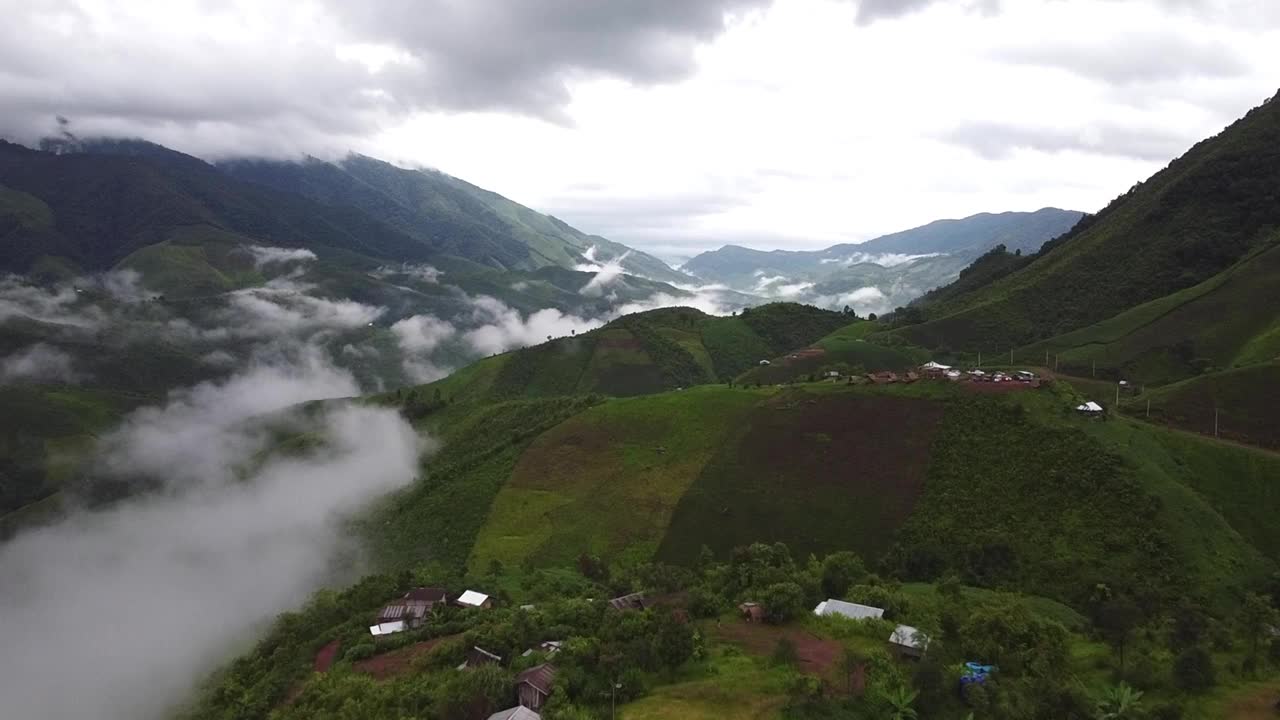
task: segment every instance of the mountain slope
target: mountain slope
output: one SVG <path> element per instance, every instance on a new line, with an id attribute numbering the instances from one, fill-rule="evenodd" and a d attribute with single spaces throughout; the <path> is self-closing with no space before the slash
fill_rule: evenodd
<path id="1" fill-rule="evenodd" d="M 1103 377 L 1122 377 L 1141 384 L 1161 384 L 1188 378 L 1210 369 L 1241 367 L 1280 358 L 1280 311 L 1280 281 L 1280 233 L 1241 261 L 1201 283 L 1132 308 L 1093 325 L 1018 349 L 1017 355 L 1038 358 L 1046 352 L 1055 355 L 1062 371 L 1077 374 L 1095 373 Z"/>
<path id="2" fill-rule="evenodd" d="M 1200 143 L 1147 181 L 1139 184 L 1095 216 L 1087 218 L 1070 233 L 1045 246 L 1033 261 L 985 286 L 936 303 L 921 306 L 929 321 L 899 331 L 909 340 L 928 347 L 948 345 L 954 349 L 1000 351 L 1075 330 L 1210 279 L 1270 240 L 1272 230 L 1280 224 L 1280 103 L 1274 99 L 1252 111 L 1218 135 Z"/>
<path id="3" fill-rule="evenodd" d="M 258 160 L 242 160 L 222 163 L 219 167 L 234 177 L 299 194 L 333 205 L 353 206 L 382 219 L 398 230 L 431 245 L 440 252 L 500 268 L 529 270 L 551 265 L 569 268 L 591 262 L 590 253 L 596 261 L 618 260 L 627 272 L 665 281 L 681 282 L 690 280 L 653 257 L 599 237 L 587 235 L 554 218 L 536 212 L 494 193 L 436 171 L 404 169 L 370 157 L 354 154 L 334 164 L 312 158 L 299 163 Z"/>
<path id="4" fill-rule="evenodd" d="M 433 249 L 353 209 L 323 205 L 297 196 L 237 181 L 196 159 L 160 148 L 148 154 L 108 154 L 81 152 L 58 155 L 0 142 L 0 184 L 8 201 L 0 204 L 0 269 L 27 273 L 43 260 L 57 258 L 83 271 L 105 270 L 143 247 L 172 240 L 177 233 L 230 232 L 270 245 L 347 251 L 387 261 L 423 261 L 434 254 Z"/>

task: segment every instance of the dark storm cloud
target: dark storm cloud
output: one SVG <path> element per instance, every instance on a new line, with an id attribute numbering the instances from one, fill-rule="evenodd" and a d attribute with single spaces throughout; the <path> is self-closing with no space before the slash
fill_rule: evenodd
<path id="1" fill-rule="evenodd" d="M 1019 149 L 1028 149 L 1051 153 L 1074 151 L 1100 155 L 1128 157 L 1148 161 L 1164 161 L 1183 152 L 1198 139 L 1146 128 L 1132 128 L 1103 124 L 1086 129 L 1021 127 L 1009 124 L 980 122 L 960 125 L 941 136 L 944 141 L 966 147 L 988 159 L 1000 159 Z"/>
<path id="2" fill-rule="evenodd" d="M 570 96 L 565 83 L 577 77 L 610 76 L 645 85 L 678 80 L 693 71 L 696 47 L 723 31 L 729 14 L 767 5 L 768 0 L 674 0 L 601 3 L 591 0 L 553 0 L 535 3 L 476 0 L 325 2 L 317 15 L 286 5 L 259 4 L 247 20 L 200 3 L 167 6 L 163 17 L 126 5 L 88 9 L 68 0 L 47 0 L 5 9 L 0 29 L 0 134 L 28 141 L 56 131 L 55 115 L 69 116 L 80 134 L 141 135 L 208 155 L 297 152 L 316 149 L 319 142 L 363 137 L 402 115 L 420 110 L 503 111 L 560 119 Z M 396 60 L 373 69 L 337 52 L 341 46 L 388 46 Z"/>
<path id="3" fill-rule="evenodd" d="M 627 0 L 607 3 L 596 0 L 543 0 L 539 2 L 507 2 L 503 0 L 432 1 L 384 0 L 377 2 L 341 4 L 341 12 L 374 41 L 388 42 L 404 49 L 421 62 L 421 87 L 415 88 L 418 100 L 428 105 L 466 110 L 502 109 L 554 117 L 570 100 L 565 80 L 581 74 L 604 74 L 643 84 L 677 81 L 692 72 L 697 43 L 713 38 L 724 29 L 727 13 L 766 6 L 770 0 Z"/>

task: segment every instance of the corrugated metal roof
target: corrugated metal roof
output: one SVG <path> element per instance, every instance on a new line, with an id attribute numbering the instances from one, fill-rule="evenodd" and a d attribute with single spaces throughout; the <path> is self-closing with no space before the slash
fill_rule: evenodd
<path id="1" fill-rule="evenodd" d="M 858 620 L 883 617 L 884 609 L 833 599 L 828 599 L 817 606 L 814 610 L 815 615 L 826 616 L 838 615 Z"/>
<path id="2" fill-rule="evenodd" d="M 523 706 L 515 707 L 500 711 L 490 716 L 487 720 L 541 720 L 541 715 Z"/>
<path id="3" fill-rule="evenodd" d="M 393 622 L 380 623 L 369 628 L 371 635 L 377 636 L 390 634 L 406 630 L 404 621 L 395 621 Z"/>
<path id="4" fill-rule="evenodd" d="M 535 688 L 544 694 L 550 694 L 551 686 L 556 674 L 556 670 L 554 666 L 550 664 L 544 663 L 528 669 L 520 673 L 517 677 L 517 683 L 527 683 Z"/>

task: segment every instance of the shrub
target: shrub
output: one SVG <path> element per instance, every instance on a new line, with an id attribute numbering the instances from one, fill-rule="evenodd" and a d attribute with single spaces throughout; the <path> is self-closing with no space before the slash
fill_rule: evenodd
<path id="1" fill-rule="evenodd" d="M 369 658 L 376 654 L 377 650 L 376 646 L 371 642 L 365 642 L 350 647 L 344 654 L 344 659 L 348 661 L 353 662 Z"/>
<path id="2" fill-rule="evenodd" d="M 1210 688 L 1216 684 L 1216 675 L 1212 659 L 1208 651 L 1201 647 L 1192 647 L 1179 654 L 1175 660 L 1173 671 L 1175 681 L 1182 689 L 1192 692 L 1201 692 Z"/>
<path id="3" fill-rule="evenodd" d="M 771 657 L 772 662 L 778 665 L 788 666 L 792 666 L 798 663 L 798 654 L 795 645 L 789 638 L 784 636 L 778 639 Z"/>

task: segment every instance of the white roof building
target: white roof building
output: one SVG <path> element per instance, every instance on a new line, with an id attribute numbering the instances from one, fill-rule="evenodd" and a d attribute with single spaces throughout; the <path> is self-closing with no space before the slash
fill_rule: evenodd
<path id="1" fill-rule="evenodd" d="M 833 599 L 829 599 L 818 604 L 814 610 L 814 614 L 820 616 L 841 616 L 856 620 L 883 618 L 884 610 L 880 608 Z"/>
<path id="2" fill-rule="evenodd" d="M 523 706 L 515 707 L 500 711 L 489 716 L 488 720 L 541 720 L 541 715 Z"/>
<path id="3" fill-rule="evenodd" d="M 926 370 L 934 370 L 943 371 L 950 370 L 951 366 L 944 365 L 933 361 L 930 361 L 920 366 L 921 369 Z"/>
<path id="4" fill-rule="evenodd" d="M 889 642 L 895 645 L 923 652 L 927 647 L 929 642 L 929 638 L 915 627 L 903 625 L 898 625 L 889 638 Z"/>
<path id="5" fill-rule="evenodd" d="M 398 620 L 396 621 L 382 623 L 368 627 L 372 636 L 382 636 L 404 631 L 406 628 L 404 620 Z"/>
<path id="6" fill-rule="evenodd" d="M 1098 413 L 1103 412 L 1103 407 L 1093 401 L 1089 401 L 1076 407 L 1077 411 L 1092 413 Z"/>
<path id="7" fill-rule="evenodd" d="M 457 598 L 456 602 L 460 605 L 472 607 L 481 607 L 489 600 L 489 596 L 472 590 L 467 590 Z"/>

